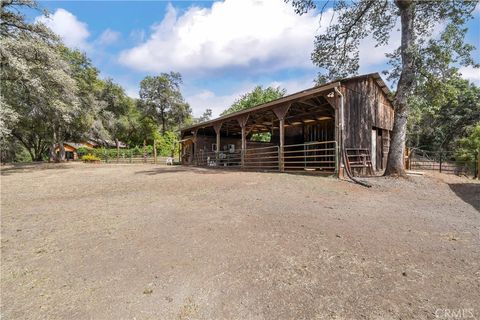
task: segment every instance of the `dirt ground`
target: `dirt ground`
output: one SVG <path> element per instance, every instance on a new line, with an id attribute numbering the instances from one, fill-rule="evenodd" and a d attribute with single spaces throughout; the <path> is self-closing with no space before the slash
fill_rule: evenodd
<path id="1" fill-rule="evenodd" d="M 1 319 L 436 319 L 452 319 L 480 317 L 480 184 L 465 178 L 437 174 L 403 180 L 379 178 L 368 179 L 374 186 L 369 189 L 344 181 L 324 177 L 271 173 L 252 173 L 147 165 L 92 165 L 80 163 L 76 164 L 11 167 L 2 167 L 1 187 Z"/>

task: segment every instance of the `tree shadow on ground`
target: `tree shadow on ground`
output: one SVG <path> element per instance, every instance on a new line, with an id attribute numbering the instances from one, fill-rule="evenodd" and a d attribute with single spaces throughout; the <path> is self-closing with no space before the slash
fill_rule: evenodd
<path id="1" fill-rule="evenodd" d="M 172 173 L 185 172 L 191 172 L 197 174 L 224 174 L 232 171 L 230 170 L 223 170 L 216 168 L 201 168 L 197 167 L 179 166 L 163 166 L 161 167 L 156 167 L 150 170 L 135 171 L 135 174 L 155 175 L 162 174 Z"/>
<path id="2" fill-rule="evenodd" d="M 6 166 L 2 166 L 0 170 L 0 174 L 3 176 L 7 176 L 11 174 L 20 173 L 26 173 L 35 171 L 40 170 L 63 169 L 72 168 L 66 164 L 68 163 L 59 163 L 37 162 L 33 163 L 26 163 L 10 164 Z"/>
<path id="3" fill-rule="evenodd" d="M 449 184 L 449 186 L 454 193 L 465 202 L 473 206 L 476 210 L 480 212 L 480 183 L 459 183 L 457 184 Z"/>

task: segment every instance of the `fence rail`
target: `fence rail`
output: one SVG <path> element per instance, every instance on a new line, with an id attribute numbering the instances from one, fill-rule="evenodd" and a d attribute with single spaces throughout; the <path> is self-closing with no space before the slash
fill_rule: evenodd
<path id="1" fill-rule="evenodd" d="M 155 159 L 153 155 L 148 154 L 146 155 L 129 155 L 117 157 L 114 157 L 106 155 L 100 155 L 99 157 L 101 162 L 108 163 L 131 164 L 138 164 L 142 163 L 153 164 L 167 164 L 167 159 L 171 157 L 159 156 Z M 177 159 L 173 158 L 173 162 L 178 162 L 178 156 Z"/>
<path id="2" fill-rule="evenodd" d="M 210 152 L 199 150 L 195 158 L 197 166 L 240 168 L 250 170 L 273 171 L 281 171 L 282 162 L 284 171 L 313 171 L 332 174 L 337 172 L 337 143 L 334 141 L 324 141 L 322 142 L 312 142 L 300 144 L 285 145 L 282 153 L 279 146 L 271 146 L 252 148 L 248 148 L 244 150 L 238 150 L 234 153 L 226 152 Z"/>
<path id="3" fill-rule="evenodd" d="M 478 176 L 478 160 L 468 160 L 457 159 L 452 152 L 438 151 L 429 151 L 414 149 L 410 152 L 406 167 L 412 170 L 425 170 L 436 171 L 449 174 L 472 176 L 474 177 Z"/>
<path id="4" fill-rule="evenodd" d="M 201 150 L 196 155 L 196 163 L 198 166 L 219 167 L 236 167 L 240 166 L 241 162 L 241 155 L 239 151 L 231 152 L 208 152 Z"/>
<path id="5" fill-rule="evenodd" d="M 256 170 L 275 171 L 279 171 L 279 146 L 268 146 L 266 147 L 262 147 L 247 149 L 244 152 L 244 169 Z"/>
<path id="6" fill-rule="evenodd" d="M 325 141 L 323 142 L 312 142 L 301 144 L 288 145 L 284 146 L 284 167 L 286 171 L 316 171 L 328 173 L 336 173 L 336 164 L 337 146 L 335 141 Z"/>

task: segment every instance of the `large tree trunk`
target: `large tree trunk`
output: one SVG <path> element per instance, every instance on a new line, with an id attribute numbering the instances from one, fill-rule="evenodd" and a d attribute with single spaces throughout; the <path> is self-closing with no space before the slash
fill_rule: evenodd
<path id="1" fill-rule="evenodd" d="M 398 84 L 394 103 L 395 109 L 393 130 L 392 132 L 385 175 L 396 176 L 405 176 L 404 156 L 407 124 L 408 113 L 409 109 L 408 104 L 408 99 L 413 87 L 415 74 L 414 71 L 414 57 L 413 53 L 414 37 L 414 4 L 412 0 L 396 0 L 396 6 L 400 9 L 401 19 L 401 46 L 402 70 Z"/>
<path id="2" fill-rule="evenodd" d="M 53 142 L 50 147 L 50 152 L 49 150 L 50 157 L 50 161 L 58 162 L 57 161 L 57 156 L 55 151 L 56 147 L 56 143 L 54 142 Z"/>
<path id="3" fill-rule="evenodd" d="M 54 131 L 53 134 L 53 141 L 50 150 L 50 158 L 55 162 L 65 161 L 65 150 L 63 140 L 59 141 L 58 136 L 56 131 Z M 55 152 L 56 146 L 60 147 L 59 148 L 59 153 Z"/>
<path id="4" fill-rule="evenodd" d="M 165 113 L 163 109 L 161 111 L 162 130 L 162 134 L 164 135 L 166 130 L 166 126 Z"/>
<path id="5" fill-rule="evenodd" d="M 59 157 L 59 161 L 62 162 L 66 160 L 66 155 L 64 143 L 63 139 L 59 142 L 60 152 Z"/>
<path id="6" fill-rule="evenodd" d="M 116 138 L 115 137 L 115 141 L 117 153 L 117 164 L 119 161 L 120 153 L 119 140 Z"/>

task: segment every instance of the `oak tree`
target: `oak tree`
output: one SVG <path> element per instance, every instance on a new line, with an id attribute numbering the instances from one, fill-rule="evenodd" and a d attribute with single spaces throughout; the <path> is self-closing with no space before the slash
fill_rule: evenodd
<path id="1" fill-rule="evenodd" d="M 471 18 L 478 1 L 394 0 L 365 0 L 357 1 L 335 0 L 337 1 L 323 1 L 320 10 L 323 14 L 330 12 L 329 24 L 325 32 L 315 37 L 315 48 L 312 54 L 312 62 L 323 70 L 319 77 L 319 82 L 341 78 L 356 74 L 359 68 L 359 46 L 361 40 L 371 36 L 378 47 L 389 43 L 392 30 L 400 23 L 401 46 L 389 55 L 394 68 L 390 72 L 391 79 L 395 79 L 396 87 L 394 98 L 395 115 L 385 175 L 404 175 L 404 153 L 409 107 L 409 100 L 419 79 L 419 72 L 427 73 L 435 71 L 424 67 L 429 56 L 424 53 L 436 43 L 432 33 L 440 24 L 446 25 L 445 32 L 457 31 L 457 41 L 452 45 L 441 49 L 454 57 L 457 63 L 464 65 L 475 65 L 470 55 L 474 47 L 465 43 L 465 22 Z M 291 0 L 297 14 L 303 14 L 317 7 L 316 2 L 312 0 Z"/>

